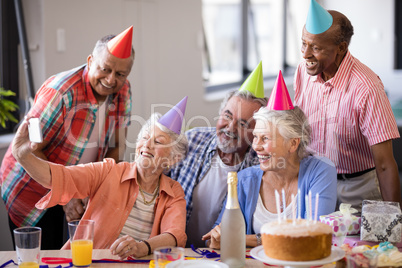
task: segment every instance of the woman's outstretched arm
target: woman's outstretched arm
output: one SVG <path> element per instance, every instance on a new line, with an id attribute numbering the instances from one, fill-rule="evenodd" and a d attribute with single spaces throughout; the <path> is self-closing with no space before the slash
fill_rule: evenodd
<path id="1" fill-rule="evenodd" d="M 47 161 L 40 159 L 32 153 L 37 149 L 38 145 L 37 143 L 30 142 L 28 132 L 29 117 L 26 117 L 18 129 L 12 144 L 12 154 L 21 165 L 32 178 L 46 188 L 51 188 L 52 182 L 50 168 Z"/>

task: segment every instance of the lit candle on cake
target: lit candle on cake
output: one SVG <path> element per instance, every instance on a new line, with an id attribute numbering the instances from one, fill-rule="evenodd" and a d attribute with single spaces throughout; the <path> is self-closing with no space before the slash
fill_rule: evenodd
<path id="1" fill-rule="evenodd" d="M 295 197 L 293 193 L 292 193 L 291 197 L 292 207 L 292 215 L 293 225 L 297 224 L 296 223 L 296 206 Z"/>
<path id="2" fill-rule="evenodd" d="M 308 196 L 309 196 L 309 220 L 313 220 L 312 215 L 312 194 L 310 189 Z"/>
<path id="3" fill-rule="evenodd" d="M 278 222 L 281 222 L 281 218 L 280 213 L 281 213 L 280 206 L 280 199 L 279 194 L 277 190 L 275 190 L 275 196 L 276 206 L 278 218 Z"/>
<path id="4" fill-rule="evenodd" d="M 314 223 L 318 222 L 317 221 L 318 208 L 319 198 L 319 194 L 317 191 L 316 195 L 315 206 L 315 210 Z"/>
<path id="5" fill-rule="evenodd" d="M 282 195 L 283 211 L 283 219 L 286 220 L 286 214 L 285 212 L 286 204 L 285 191 L 282 187 Z"/>
<path id="6" fill-rule="evenodd" d="M 301 219 L 301 193 L 299 188 L 298 190 L 298 195 L 297 193 L 298 199 L 297 207 L 298 211 L 298 218 Z"/>

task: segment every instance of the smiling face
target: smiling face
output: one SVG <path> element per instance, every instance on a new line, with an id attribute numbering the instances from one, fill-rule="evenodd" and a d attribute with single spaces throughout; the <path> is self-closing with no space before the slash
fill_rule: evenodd
<path id="1" fill-rule="evenodd" d="M 121 89 L 130 73 L 133 62 L 133 58 L 131 57 L 125 59 L 121 59 L 114 56 L 105 48 L 98 51 L 92 55 L 88 56 L 87 60 L 88 72 L 88 77 L 95 96 L 98 101 L 102 101 L 109 95 L 116 93 Z"/>
<path id="2" fill-rule="evenodd" d="M 172 165 L 171 147 L 173 143 L 169 135 L 153 124 L 149 130 L 144 130 L 138 140 L 136 150 L 136 163 L 138 164 L 138 168 L 144 168 L 151 169 L 155 172 L 161 172 L 165 169 L 170 165 Z"/>
<path id="3" fill-rule="evenodd" d="M 333 77 L 337 71 L 347 51 L 347 45 L 344 41 L 340 44 L 336 45 L 333 40 L 332 36 L 334 33 L 335 29 L 331 28 L 325 32 L 320 34 L 312 34 L 307 31 L 304 26 L 302 36 L 302 44 L 301 49 L 302 55 L 305 60 L 307 73 L 312 76 L 314 76 L 322 73 L 322 78 L 326 81 Z"/>
<path id="4" fill-rule="evenodd" d="M 252 131 L 255 125 L 255 121 L 252 116 L 261 106 L 260 104 L 254 101 L 249 101 L 236 96 L 230 98 L 226 105 L 222 110 L 216 126 L 218 147 L 221 151 L 228 154 L 231 153 L 245 153 L 252 142 Z"/>
<path id="5" fill-rule="evenodd" d="M 253 134 L 253 141 L 252 148 L 256 151 L 260 163 L 260 167 L 263 171 L 283 169 L 286 168 L 286 162 L 290 155 L 293 151 L 291 147 L 291 142 L 285 140 L 280 134 L 277 128 L 271 123 L 264 120 L 257 120 Z"/>

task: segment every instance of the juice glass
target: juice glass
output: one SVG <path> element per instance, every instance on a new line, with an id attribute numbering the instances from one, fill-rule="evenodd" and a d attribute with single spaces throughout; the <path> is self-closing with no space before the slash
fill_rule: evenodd
<path id="1" fill-rule="evenodd" d="M 70 240 L 72 255 L 72 261 L 74 266 L 79 267 L 87 267 L 91 265 L 92 261 L 93 240 L 94 234 L 94 226 L 95 222 L 91 220 L 82 220 L 78 221 L 73 221 L 68 223 L 68 227 L 70 236 Z"/>
<path id="2" fill-rule="evenodd" d="M 154 254 L 155 266 L 157 268 L 163 268 L 167 267 L 168 264 L 174 261 L 177 267 L 180 267 L 182 263 L 184 260 L 184 249 L 180 247 L 159 247 L 154 250 Z"/>
<path id="3" fill-rule="evenodd" d="M 17 266 L 20 268 L 38 268 L 40 267 L 39 264 L 40 263 L 34 262 L 23 262 Z"/>
<path id="4" fill-rule="evenodd" d="M 19 268 L 39 268 L 40 256 L 41 234 L 41 227 L 21 227 L 14 230 L 14 237 Z"/>

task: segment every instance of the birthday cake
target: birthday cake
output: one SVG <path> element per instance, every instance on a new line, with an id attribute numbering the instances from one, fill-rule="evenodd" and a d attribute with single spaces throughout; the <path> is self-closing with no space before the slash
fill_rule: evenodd
<path id="1" fill-rule="evenodd" d="M 299 219 L 294 222 L 291 220 L 286 220 L 270 222 L 263 225 L 261 229 L 262 244 L 266 255 L 271 258 L 288 261 L 308 261 L 321 259 L 327 257 L 331 254 L 332 234 L 332 227 L 323 223 Z"/>

